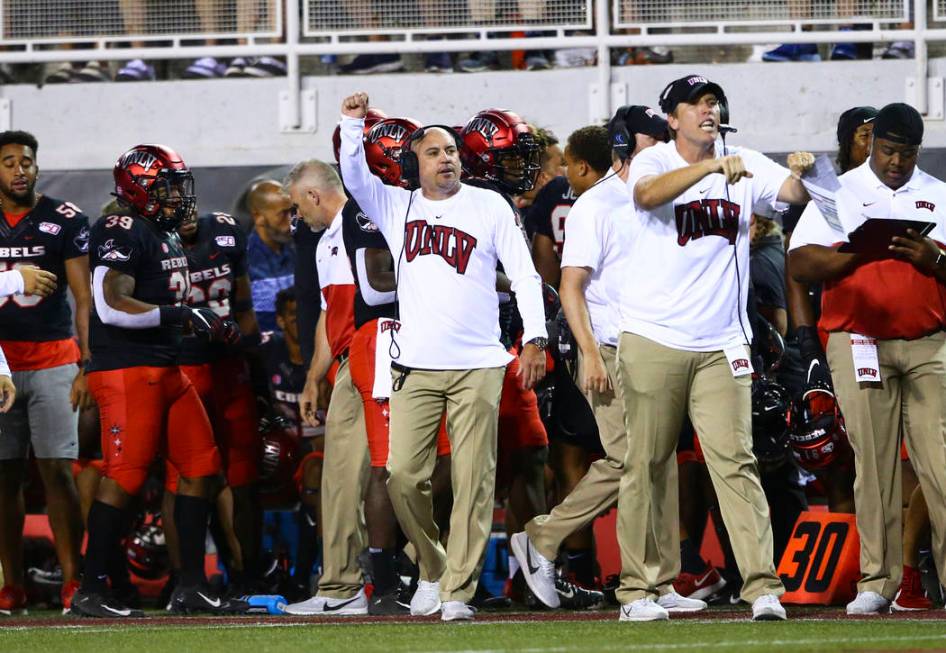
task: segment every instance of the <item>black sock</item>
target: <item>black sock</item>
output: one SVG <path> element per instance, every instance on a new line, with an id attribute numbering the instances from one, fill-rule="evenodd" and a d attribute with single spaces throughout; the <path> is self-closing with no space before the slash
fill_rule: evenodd
<path id="1" fill-rule="evenodd" d="M 233 567 L 233 554 L 216 510 L 212 510 L 209 515 L 209 522 L 208 529 L 218 554 L 218 561 L 222 566 L 227 577 L 232 582 L 236 571 Z"/>
<path id="2" fill-rule="evenodd" d="M 179 535 L 181 564 L 180 577 L 182 585 L 189 587 L 205 582 L 204 569 L 205 544 L 210 503 L 206 499 L 178 494 L 175 499 L 174 510 L 174 516 Z"/>
<path id="3" fill-rule="evenodd" d="M 84 573 L 81 586 L 83 593 L 103 592 L 107 590 L 107 581 L 110 565 L 110 559 L 115 553 L 122 535 L 122 528 L 124 523 L 123 510 L 97 500 L 92 503 L 88 518 L 88 541 Z"/>
<path id="4" fill-rule="evenodd" d="M 127 560 L 127 552 L 125 544 L 125 538 L 129 537 L 131 529 L 135 516 L 135 510 L 122 510 L 122 521 L 119 537 L 114 540 L 112 553 L 108 556 L 108 574 L 112 588 L 127 588 L 131 583 Z"/>
<path id="5" fill-rule="evenodd" d="M 698 574 L 702 572 L 706 569 L 707 565 L 700 555 L 693 541 L 689 538 L 680 541 L 681 571 L 693 574 Z"/>
<path id="6" fill-rule="evenodd" d="M 567 569 L 580 584 L 590 587 L 593 587 L 595 583 L 595 557 L 593 549 L 579 549 L 575 550 L 566 550 Z"/>
<path id="7" fill-rule="evenodd" d="M 308 587 L 313 565 L 319 550 L 318 525 L 311 510 L 303 505 L 298 512 L 298 526 L 297 555 L 293 572 L 293 580 Z"/>
<path id="8" fill-rule="evenodd" d="M 370 548 L 369 551 L 372 563 L 373 575 L 375 592 L 379 595 L 389 594 L 395 591 L 398 587 L 397 560 L 397 550 L 392 548 L 388 549 L 380 549 Z"/>

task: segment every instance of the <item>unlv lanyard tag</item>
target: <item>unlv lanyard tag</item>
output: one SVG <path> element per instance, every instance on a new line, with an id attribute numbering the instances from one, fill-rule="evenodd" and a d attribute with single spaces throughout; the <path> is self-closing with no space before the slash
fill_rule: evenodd
<path id="1" fill-rule="evenodd" d="M 748 353 L 748 349 L 744 343 L 736 341 L 727 346 L 724 351 L 730 366 L 730 370 L 734 377 L 738 377 L 750 374 L 754 372 Z"/>
<path id="2" fill-rule="evenodd" d="M 878 357 L 877 339 L 852 333 L 850 335 L 854 371 L 856 382 L 882 382 Z"/>

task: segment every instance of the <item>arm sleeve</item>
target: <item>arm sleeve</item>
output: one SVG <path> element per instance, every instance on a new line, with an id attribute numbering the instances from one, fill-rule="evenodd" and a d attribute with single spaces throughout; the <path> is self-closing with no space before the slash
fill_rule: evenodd
<path id="1" fill-rule="evenodd" d="M 752 181 L 753 195 L 753 207 L 762 207 L 770 211 L 775 210 L 779 191 L 786 180 L 791 174 L 788 169 L 762 154 L 751 150 L 742 150 L 735 152 L 743 157 L 746 167 L 753 175 Z"/>
<path id="2" fill-rule="evenodd" d="M 561 267 L 581 267 L 590 268 L 593 272 L 598 268 L 601 257 L 601 247 L 602 239 L 593 213 L 594 207 L 579 201 L 572 208 L 565 226 L 565 239 L 562 257 Z"/>
<path id="3" fill-rule="evenodd" d="M 104 324 L 131 329 L 142 329 L 160 326 L 160 309 L 156 307 L 146 312 L 133 314 L 118 310 L 109 305 L 105 299 L 104 292 L 104 279 L 110 268 L 100 265 L 95 267 L 92 280 L 93 300 L 96 312 Z"/>
<path id="4" fill-rule="evenodd" d="M 816 245 L 831 246 L 839 241 L 839 234 L 829 226 L 814 202 L 809 202 L 792 233 L 789 246 L 789 251 L 807 245 L 815 244 Z"/>
<path id="5" fill-rule="evenodd" d="M 665 167 L 657 154 L 656 148 L 652 147 L 646 149 L 632 159 L 628 173 L 627 186 L 632 204 L 636 207 L 635 195 L 634 191 L 637 184 L 642 178 L 659 175 L 665 172 Z"/>
<path id="6" fill-rule="evenodd" d="M 0 376 L 12 376 L 12 374 L 5 355 L 0 347 Z"/>
<path id="7" fill-rule="evenodd" d="M 79 213 L 75 217 L 67 221 L 68 229 L 64 245 L 64 258 L 69 259 L 87 255 L 89 251 L 89 219 L 85 214 Z"/>
<path id="8" fill-rule="evenodd" d="M 516 295 L 517 303 L 523 322 L 523 342 L 527 342 L 537 337 L 547 337 L 544 308 L 540 278 L 534 267 L 528 248 L 511 209 L 503 203 L 496 202 L 496 218 L 495 249 L 506 274 L 511 282 L 511 289 Z"/>
<path id="9" fill-rule="evenodd" d="M 387 237 L 393 226 L 393 218 L 396 212 L 392 194 L 402 192 L 408 192 L 403 189 L 385 186 L 383 182 L 370 171 L 365 158 L 363 143 L 364 120 L 343 117 L 340 128 L 341 136 L 340 167 L 345 187 L 362 209 Z"/>
<path id="10" fill-rule="evenodd" d="M 9 271 L 0 272 L 0 297 L 5 297 L 16 294 L 22 294 L 24 290 L 25 281 L 21 273 L 14 269 Z"/>

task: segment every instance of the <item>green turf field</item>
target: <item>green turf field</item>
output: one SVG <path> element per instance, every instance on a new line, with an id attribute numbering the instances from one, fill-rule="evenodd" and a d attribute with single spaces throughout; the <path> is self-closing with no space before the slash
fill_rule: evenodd
<path id="1" fill-rule="evenodd" d="M 484 617 L 472 624 L 408 623 L 360 623 L 281 625 L 275 620 L 262 625 L 247 624 L 231 625 L 161 625 L 159 617 L 153 624 L 111 626 L 92 624 L 74 627 L 51 624 L 39 627 L 23 626 L 16 630 L 0 628 L 0 649 L 5 653 L 24 650 L 31 653 L 137 651 L 147 653 L 203 651 L 252 652 L 295 650 L 316 653 L 500 652 L 509 651 L 561 653 L 627 651 L 829 651 L 946 650 L 946 622 L 935 620 L 799 620 L 782 623 L 758 623 L 713 619 L 689 619 L 653 624 L 624 624 L 613 621 L 528 621 L 496 622 Z"/>

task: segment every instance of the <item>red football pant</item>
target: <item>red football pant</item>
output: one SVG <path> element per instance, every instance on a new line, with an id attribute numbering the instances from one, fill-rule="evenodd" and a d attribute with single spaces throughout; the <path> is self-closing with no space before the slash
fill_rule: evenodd
<path id="1" fill-rule="evenodd" d="M 221 463 L 207 414 L 193 385 L 177 366 L 159 367 L 140 366 L 106 371 L 89 372 L 88 385 L 99 407 L 105 477 L 114 480 L 128 495 L 137 495 L 146 479 L 149 466 L 159 453 L 164 453 L 185 478 L 197 478 L 215 475 L 221 470 Z"/>

